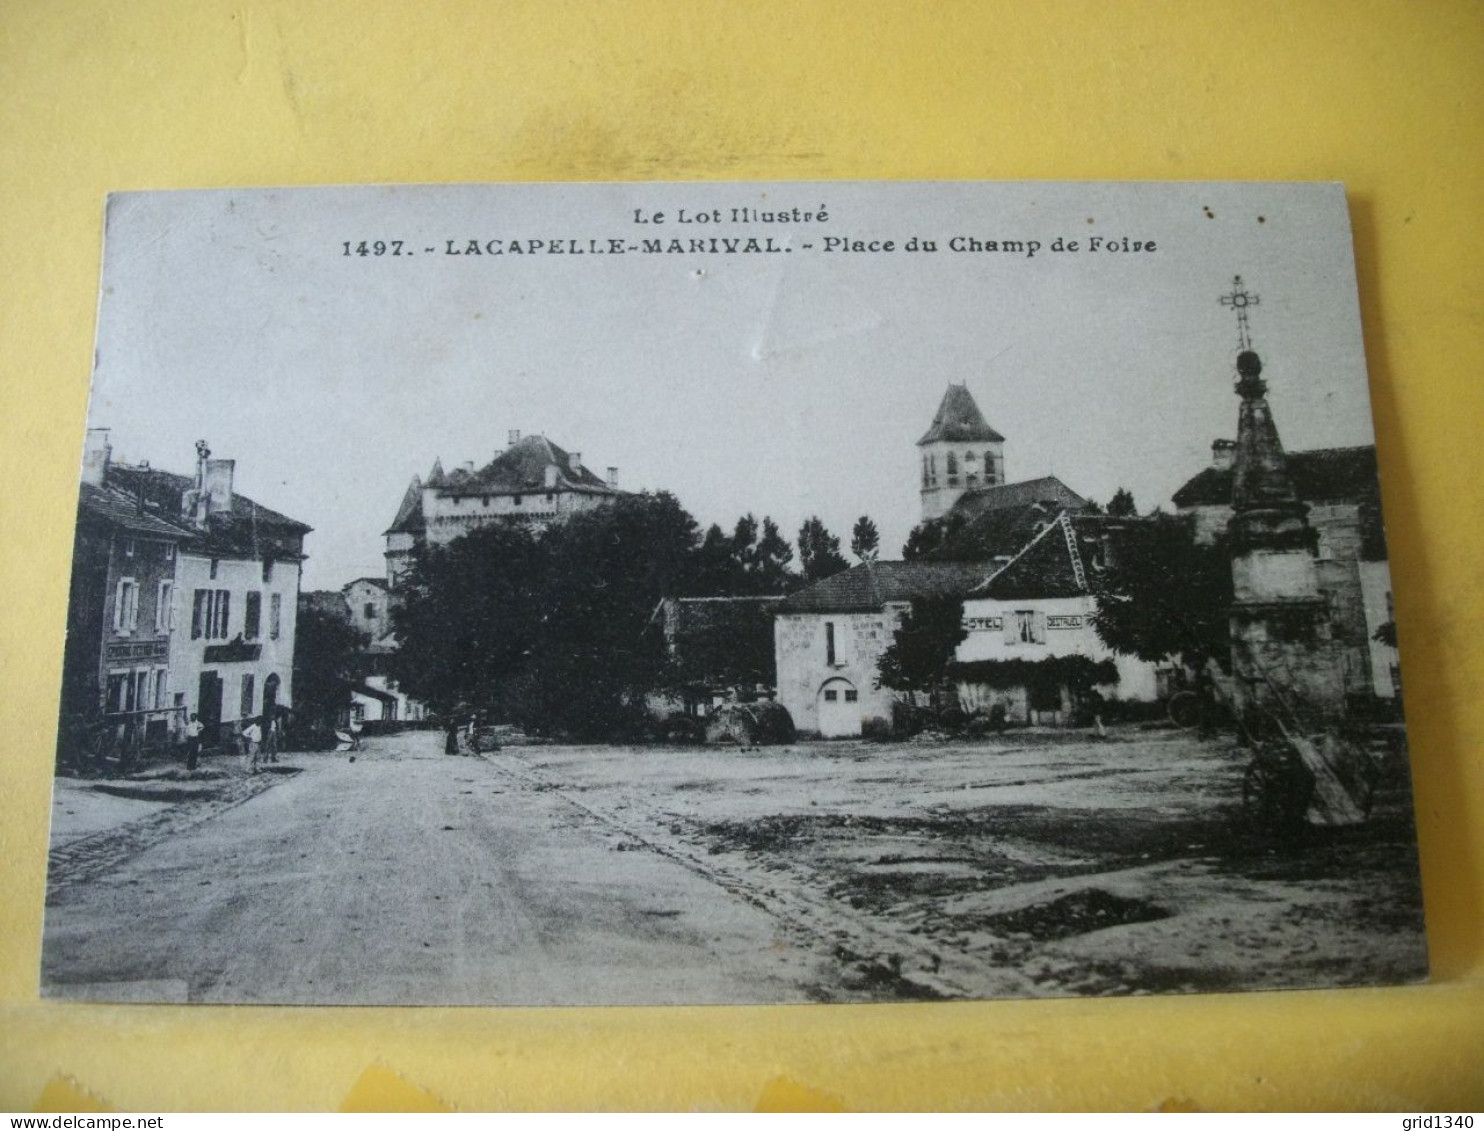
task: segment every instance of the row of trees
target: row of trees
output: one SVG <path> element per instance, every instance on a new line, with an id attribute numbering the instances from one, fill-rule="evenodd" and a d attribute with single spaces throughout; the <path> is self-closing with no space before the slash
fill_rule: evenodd
<path id="1" fill-rule="evenodd" d="M 540 531 L 497 523 L 422 553 L 403 583 L 393 625 L 400 644 L 389 673 L 405 691 L 443 715 L 482 711 L 537 731 L 596 737 L 623 733 L 641 726 L 645 693 L 671 685 L 674 674 L 658 633 L 646 630 L 658 602 L 668 596 L 779 596 L 849 567 L 838 540 L 816 516 L 805 522 L 792 546 L 770 517 L 742 516 L 729 534 L 716 524 L 703 532 L 672 494 L 630 495 Z M 875 556 L 879 539 L 874 524 L 864 516 L 855 526 L 852 549 L 863 561 Z"/>

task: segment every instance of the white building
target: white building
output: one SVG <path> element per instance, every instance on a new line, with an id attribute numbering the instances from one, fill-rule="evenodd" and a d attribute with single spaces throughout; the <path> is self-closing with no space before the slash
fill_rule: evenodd
<path id="1" fill-rule="evenodd" d="M 894 635 L 913 598 L 961 596 L 986 578 L 989 569 L 983 563 L 878 561 L 863 563 L 790 596 L 778 608 L 774 624 L 778 701 L 788 710 L 799 733 L 831 737 L 861 735 L 868 719 L 890 724 L 895 693 L 881 686 L 877 666 L 882 653 L 893 643 Z"/>
<path id="2" fill-rule="evenodd" d="M 1009 723 L 1065 724 L 1075 717 L 1078 697 L 1094 689 L 1104 698 L 1152 702 L 1159 692 L 1155 664 L 1113 652 L 1100 638 L 1093 624 L 1096 602 L 1092 589 L 1096 574 L 1105 566 L 1115 528 L 1130 521 L 1062 512 L 1044 525 L 1038 534 L 1015 556 L 967 594 L 962 612 L 966 637 L 958 646 L 953 674 L 963 710 L 994 715 L 997 707 Z M 1087 663 L 1066 662 L 1077 656 Z"/>
<path id="3" fill-rule="evenodd" d="M 542 436 L 525 436 L 512 430 L 508 447 L 480 470 L 471 461 L 449 473 L 436 460 L 425 482 L 414 475 L 386 535 L 387 581 L 394 589 L 421 545 L 443 546 L 468 532 L 499 522 L 544 526 L 609 502 L 625 493 L 617 487 L 617 468 L 609 467 L 603 479 L 582 465 L 580 453 L 567 451 Z"/>
<path id="4" fill-rule="evenodd" d="M 170 704 L 200 717 L 208 740 L 226 740 L 246 719 L 292 706 L 293 656 L 304 537 L 311 528 L 233 491 L 235 460 L 213 460 L 204 442 L 197 442 L 197 473 L 191 478 L 140 465 L 116 465 L 108 470 L 108 481 L 176 515 L 191 534 L 177 548 L 170 614 L 168 663 Z"/>

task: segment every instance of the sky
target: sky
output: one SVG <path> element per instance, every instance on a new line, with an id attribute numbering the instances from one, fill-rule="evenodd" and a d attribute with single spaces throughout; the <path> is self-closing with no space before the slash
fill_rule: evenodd
<path id="1" fill-rule="evenodd" d="M 1158 504 L 1209 462 L 1211 440 L 1234 436 L 1238 403 L 1232 390 L 1238 326 L 1225 296 L 1239 273 L 1258 301 L 1249 318 L 1280 433 L 1289 450 L 1373 443 L 1347 208 L 1340 185 L 957 183 L 473 185 L 138 193 L 110 197 L 89 427 L 108 427 L 116 456 L 189 474 L 197 438 L 236 463 L 236 490 L 311 525 L 303 587 L 336 588 L 358 576 L 383 574 L 384 533 L 413 474 L 491 460 L 512 431 L 543 433 L 602 475 L 613 465 L 624 488 L 672 491 L 703 525 L 771 514 L 790 538 L 815 513 L 848 545 L 851 525 L 865 513 L 880 527 L 884 557 L 894 557 L 920 514 L 917 448 L 948 383 L 965 383 L 1004 444 L 1009 479 L 1052 474 L 1097 501 L 1127 486 L 1143 510 Z M 682 241 L 678 252 L 643 253 L 650 239 Z M 748 238 L 789 250 L 745 254 Z M 740 240 L 735 252 L 689 242 Z M 747 209 L 788 217 L 767 223 Z"/>

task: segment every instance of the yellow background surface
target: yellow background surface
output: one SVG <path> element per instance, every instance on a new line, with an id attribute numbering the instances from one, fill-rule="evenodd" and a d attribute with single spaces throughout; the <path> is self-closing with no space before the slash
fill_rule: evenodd
<path id="1" fill-rule="evenodd" d="M 884 2 L 179 2 L 0 0 L 0 461 L 0 674 L 0 1107 L 152 1109 L 419 1108 L 1119 1108 L 1352 1107 L 1424 1112 L 1484 1107 L 1484 764 L 1483 494 L 1478 429 L 1484 418 L 1484 156 L 1484 6 L 1467 2 Z M 103 195 L 107 190 L 338 183 L 606 179 L 800 179 L 1341 179 L 1350 193 L 1408 701 L 1434 984 L 1403 989 L 1125 1000 L 750 1009 L 578 1010 L 400 1010 L 89 1006 L 38 1001 L 37 980 L 49 794 L 69 558 L 94 325 Z"/>

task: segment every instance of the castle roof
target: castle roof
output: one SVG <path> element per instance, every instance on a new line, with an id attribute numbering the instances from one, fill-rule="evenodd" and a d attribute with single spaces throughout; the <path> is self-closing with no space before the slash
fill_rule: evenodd
<path id="1" fill-rule="evenodd" d="M 879 561 L 863 563 L 818 582 L 790 596 L 776 609 L 780 614 L 865 612 L 881 610 L 888 603 L 905 603 L 914 598 L 933 597 L 960 597 L 985 579 L 992 567 L 982 562 L 933 562 L 920 561 Z"/>
<path id="2" fill-rule="evenodd" d="M 521 438 L 483 468 L 472 472 L 459 469 L 444 474 L 440 491 L 451 494 L 509 494 L 545 490 L 559 490 L 611 495 L 626 494 L 579 463 L 574 468 L 572 454 L 543 436 L 533 435 Z M 556 485 L 549 489 L 546 484 L 546 470 L 549 466 L 556 468 Z"/>
<path id="3" fill-rule="evenodd" d="M 1003 442 L 1004 438 L 987 423 L 966 386 L 950 383 L 929 429 L 918 442 L 919 446 L 937 442 Z"/>
<path id="4" fill-rule="evenodd" d="M 426 526 L 421 504 L 422 482 L 414 475 L 403 497 L 392 523 L 383 534 L 402 533 L 415 533 L 423 531 Z M 428 486 L 442 485 L 443 479 L 441 464 L 436 461 L 428 481 Z"/>

